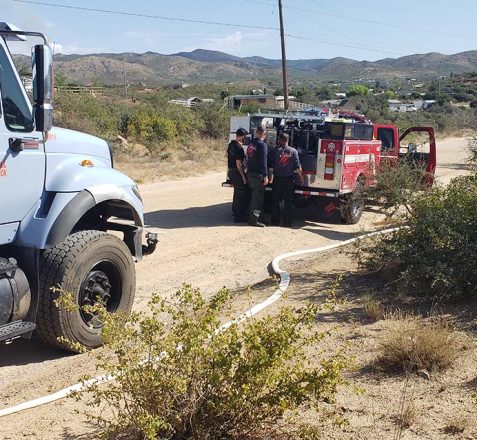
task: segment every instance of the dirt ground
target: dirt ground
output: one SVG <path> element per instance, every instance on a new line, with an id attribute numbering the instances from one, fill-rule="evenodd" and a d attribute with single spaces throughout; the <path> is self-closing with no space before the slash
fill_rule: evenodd
<path id="1" fill-rule="evenodd" d="M 477 372 L 475 368 L 475 360 L 477 356 L 477 321 L 476 304 L 458 304 L 442 306 L 439 315 L 449 323 L 458 335 L 460 341 L 457 359 L 449 369 L 429 376 L 414 374 L 405 375 L 386 372 L 375 363 L 379 353 L 379 345 L 387 329 L 395 327 L 392 310 L 426 316 L 434 316 L 434 304 L 402 302 L 386 293 L 383 280 L 375 276 L 360 273 L 348 251 L 341 251 L 282 265 L 291 273 L 291 284 L 287 292 L 288 302 L 297 305 L 305 301 L 323 303 L 330 286 L 342 277 L 336 292 L 340 302 L 332 311 L 325 309 L 318 315 L 316 328 L 320 331 L 331 331 L 330 336 L 324 339 L 324 350 L 334 351 L 348 344 L 347 355 L 354 358 L 355 370 L 347 374 L 349 385 L 340 389 L 335 402 L 324 407 L 323 412 L 330 419 L 344 418 L 347 424 L 340 428 L 328 423 L 323 430 L 323 438 L 330 440 L 360 439 L 367 440 L 394 439 L 412 440 L 417 439 L 477 439 Z M 365 296 L 377 291 L 388 317 L 375 322 L 364 312 Z M 398 420 L 405 415 L 411 426 L 401 429 Z M 455 433 L 453 427 L 464 430 Z M 316 414 L 307 415 L 316 419 Z"/>
<path id="2" fill-rule="evenodd" d="M 373 228 L 382 218 L 374 212 L 367 211 L 359 224 L 354 226 L 342 225 L 336 219 L 324 220 L 312 207 L 297 212 L 296 226 L 291 229 L 271 227 L 262 229 L 233 224 L 231 214 L 231 190 L 219 186 L 226 176 L 224 171 L 175 180 L 142 185 L 140 190 L 145 202 L 146 213 L 145 220 L 149 228 L 163 233 L 157 251 L 137 266 L 138 282 L 135 306 L 137 310 L 144 310 L 151 291 L 166 295 L 176 290 L 184 282 L 188 282 L 208 293 L 225 286 L 236 289 L 269 278 L 269 265 L 274 256 L 294 250 L 312 248 L 348 239 L 359 233 Z M 50 349 L 36 340 L 15 342 L 12 346 L 0 346 L 0 406 L 5 407 L 50 393 L 77 382 L 85 373 L 94 372 L 94 365 L 87 355 L 70 355 Z M 92 438 L 90 427 L 84 425 L 84 417 L 73 413 L 82 406 L 69 399 L 3 418 L 0 422 L 0 439 L 32 438 L 37 439 L 76 438 Z M 465 172 L 465 138 L 449 138 L 438 143 L 438 177 L 445 183 L 455 176 Z M 391 438 L 387 435 L 383 437 L 343 437 L 348 438 Z M 413 437 L 404 438 L 441 438 L 441 437 Z M 429 382 L 426 389 L 431 390 Z M 343 271 L 347 268 L 345 261 Z"/>

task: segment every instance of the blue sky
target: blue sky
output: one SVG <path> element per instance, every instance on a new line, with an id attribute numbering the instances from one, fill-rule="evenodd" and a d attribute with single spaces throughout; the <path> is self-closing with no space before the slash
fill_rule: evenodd
<path id="1" fill-rule="evenodd" d="M 55 52 L 71 53 L 118 52 L 141 52 L 152 51 L 166 54 L 203 48 L 222 51 L 239 56 L 260 55 L 269 58 L 280 58 L 279 31 L 264 28 L 278 28 L 277 0 L 145 0 L 138 2 L 119 0 L 43 0 L 49 3 L 198 20 L 233 23 L 251 28 L 192 23 L 91 12 L 17 2 L 12 0 L 0 0 L 1 12 L 0 20 L 13 23 L 20 27 L 45 32 L 55 44 Z M 287 38 L 287 54 L 289 59 L 346 57 L 361 60 L 370 60 L 436 51 L 448 54 L 477 49 L 477 1 L 473 0 L 334 0 L 283 0 Z"/>

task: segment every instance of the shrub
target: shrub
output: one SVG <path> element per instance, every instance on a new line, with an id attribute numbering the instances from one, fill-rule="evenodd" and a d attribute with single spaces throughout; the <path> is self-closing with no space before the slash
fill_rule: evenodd
<path id="1" fill-rule="evenodd" d="M 382 305 L 379 301 L 374 295 L 366 295 L 363 299 L 363 309 L 365 314 L 370 320 L 374 321 L 378 321 L 382 319 L 384 315 L 384 310 Z"/>
<path id="2" fill-rule="evenodd" d="M 475 266 L 477 255 L 477 175 L 456 177 L 447 187 L 436 187 L 411 201 L 411 213 L 407 218 L 407 227 L 391 235 L 384 236 L 360 248 L 361 263 L 373 270 L 391 267 L 402 267 L 399 285 L 417 293 L 430 294 L 441 297 L 476 295 L 477 273 Z"/>
<path id="3" fill-rule="evenodd" d="M 446 425 L 444 428 L 444 432 L 448 434 L 461 434 L 473 425 L 467 416 L 463 414 L 457 414 L 447 420 Z"/>
<path id="4" fill-rule="evenodd" d="M 58 93 L 56 96 L 56 106 L 55 123 L 59 126 L 71 129 L 85 132 L 90 134 L 108 139 L 114 139 L 118 133 L 118 121 L 120 117 L 117 106 L 111 100 L 107 99 L 100 100 L 90 95 L 80 95 L 69 93 Z"/>
<path id="5" fill-rule="evenodd" d="M 401 372 L 415 372 L 422 369 L 433 371 L 443 370 L 450 366 L 455 360 L 460 347 L 456 334 L 440 321 L 432 321 L 426 322 L 422 318 L 412 317 L 401 317 L 390 321 L 390 325 L 380 345 L 378 361 L 381 366 L 387 370 Z"/>
<path id="6" fill-rule="evenodd" d="M 382 211 L 386 213 L 389 218 L 403 206 L 409 214 L 411 210 L 412 201 L 427 187 L 426 182 L 426 170 L 424 165 L 412 161 L 410 157 L 406 156 L 398 160 L 397 164 L 392 164 L 388 162 L 381 163 L 375 176 L 373 184 L 367 187 L 365 191 L 365 197 L 379 205 Z"/>
<path id="7" fill-rule="evenodd" d="M 230 127 L 230 121 L 231 113 L 223 108 L 223 104 L 214 104 L 203 103 L 196 106 L 195 112 L 201 122 L 199 129 L 202 136 L 217 139 L 226 138 L 229 133 Z"/>
<path id="8" fill-rule="evenodd" d="M 109 314 L 99 306 L 89 309 L 89 313 L 98 313 L 104 325 L 103 332 L 106 354 L 99 354 L 98 368 L 117 379 L 107 387 L 96 385 L 90 391 L 93 397 L 90 403 L 93 407 L 110 407 L 111 418 L 104 417 L 102 411 L 95 410 L 91 417 L 102 428 L 102 438 L 153 439 L 239 439 L 279 438 L 288 430 L 293 431 L 293 438 L 313 438 L 309 426 L 301 428 L 288 423 L 276 424 L 287 414 L 291 414 L 300 405 L 307 404 L 316 407 L 322 399 L 331 399 L 342 380 L 340 373 L 347 363 L 342 355 L 326 357 L 310 350 L 310 345 L 320 341 L 325 336 L 312 330 L 317 307 L 310 307 L 299 310 L 284 307 L 276 315 L 234 324 L 225 331 L 217 331 L 220 317 L 228 307 L 230 296 L 227 290 L 222 290 L 209 301 L 205 301 L 197 290 L 185 285 L 176 295 L 174 305 L 155 296 L 150 301 L 150 312 L 147 316 L 136 313 L 125 321 L 124 317 Z"/>

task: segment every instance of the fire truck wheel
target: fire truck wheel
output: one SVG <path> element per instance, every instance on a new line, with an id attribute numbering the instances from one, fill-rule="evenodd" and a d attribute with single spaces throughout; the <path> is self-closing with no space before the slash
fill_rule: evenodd
<path id="1" fill-rule="evenodd" d="M 101 332 L 102 324 L 96 312 L 87 310 L 84 306 L 91 306 L 100 300 L 109 312 L 129 313 L 132 307 L 135 291 L 135 272 L 134 263 L 128 248 L 120 239 L 106 232 L 89 230 L 71 234 L 63 242 L 44 252 L 41 263 L 40 282 L 40 292 L 37 321 L 37 331 L 44 341 L 54 346 L 72 351 L 80 351 L 84 348 L 91 349 L 102 345 Z M 72 310 L 67 306 L 57 306 L 56 301 L 62 291 L 70 295 L 77 309 Z"/>
<path id="2" fill-rule="evenodd" d="M 365 202 L 363 193 L 364 189 L 364 186 L 362 182 L 357 182 L 354 192 L 347 197 L 341 200 L 341 209 L 340 207 L 342 221 L 346 224 L 357 224 L 361 217 L 365 207 Z"/>

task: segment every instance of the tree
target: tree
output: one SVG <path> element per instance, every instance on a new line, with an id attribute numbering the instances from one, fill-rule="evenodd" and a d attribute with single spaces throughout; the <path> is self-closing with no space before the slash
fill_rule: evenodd
<path id="1" fill-rule="evenodd" d="M 354 84 L 356 85 L 350 85 L 348 89 L 347 94 L 348 97 L 357 96 L 367 96 L 369 91 L 368 87 L 364 85 Z"/>
<path id="2" fill-rule="evenodd" d="M 319 100 L 329 100 L 333 98 L 334 96 L 333 92 L 332 91 L 329 87 L 323 86 L 316 90 L 315 95 Z"/>
<path id="3" fill-rule="evenodd" d="M 66 86 L 67 84 L 67 80 L 66 76 L 63 72 L 59 71 L 55 73 L 55 85 L 60 87 L 62 86 Z"/>

